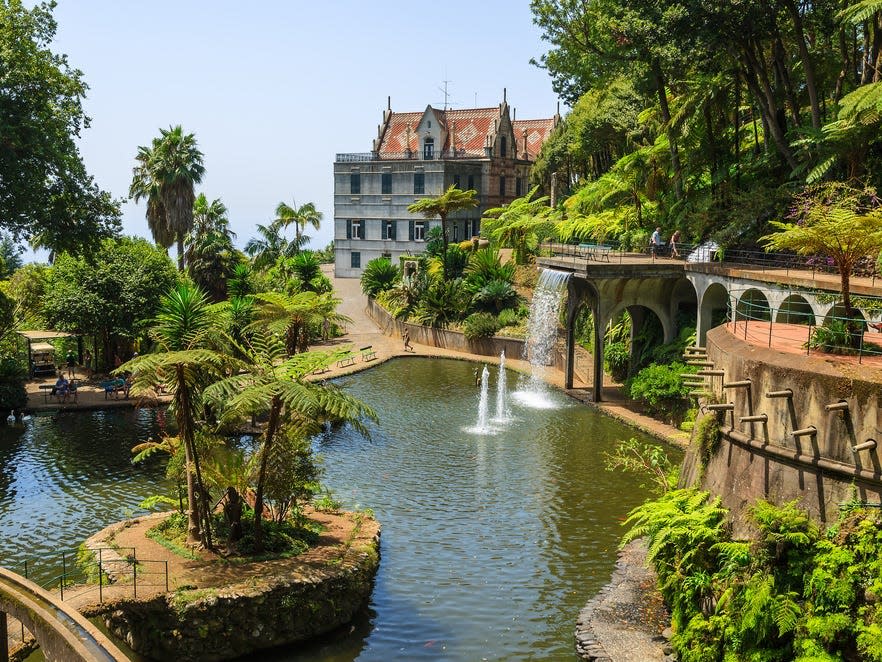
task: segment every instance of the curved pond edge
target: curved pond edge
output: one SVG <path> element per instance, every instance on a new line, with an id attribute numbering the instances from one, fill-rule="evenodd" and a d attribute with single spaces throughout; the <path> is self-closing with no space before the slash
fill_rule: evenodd
<path id="1" fill-rule="evenodd" d="M 263 649 L 300 642 L 328 632 L 348 622 L 368 602 L 379 565 L 380 527 L 376 519 L 360 514 L 351 518 L 352 526 L 338 552 L 324 562 L 305 562 L 297 557 L 243 564 L 236 580 L 215 585 L 188 586 L 138 599 L 128 596 L 81 608 L 83 615 L 101 617 L 109 631 L 137 652 L 153 659 L 198 660 L 218 660 L 231 659 Z M 132 520 L 111 525 L 89 539 L 85 545 L 91 549 L 104 548 Z"/>
<path id="2" fill-rule="evenodd" d="M 605 662 L 627 658 L 649 662 L 668 662 L 674 660 L 669 642 L 670 635 L 669 616 L 656 589 L 656 574 L 646 564 L 646 546 L 642 538 L 628 544 L 619 551 L 615 569 L 611 579 L 579 613 L 574 634 L 576 652 L 582 660 Z"/>

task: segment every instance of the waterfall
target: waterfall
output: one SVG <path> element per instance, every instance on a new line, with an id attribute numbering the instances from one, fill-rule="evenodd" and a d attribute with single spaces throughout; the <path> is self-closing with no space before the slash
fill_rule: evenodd
<path id="1" fill-rule="evenodd" d="M 503 350 L 500 355 L 500 359 L 497 383 L 496 402 L 496 414 L 493 420 L 496 422 L 504 423 L 509 421 L 511 417 L 508 410 L 507 395 L 507 379 L 505 369 L 505 353 Z"/>
<path id="2" fill-rule="evenodd" d="M 553 349 L 557 340 L 558 321 L 570 273 L 547 269 L 543 269 L 540 274 L 537 285 L 534 291 L 528 324 L 528 333 L 524 348 L 525 359 L 529 361 L 531 368 L 531 375 L 527 381 L 522 380 L 518 390 L 513 396 L 526 406 L 534 408 L 545 408 L 554 406 L 547 394 L 545 384 L 542 378 L 546 366 L 552 365 Z"/>

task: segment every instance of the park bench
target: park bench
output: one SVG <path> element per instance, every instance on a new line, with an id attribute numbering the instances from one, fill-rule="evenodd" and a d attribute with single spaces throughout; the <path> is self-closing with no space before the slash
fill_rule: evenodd
<path id="1" fill-rule="evenodd" d="M 354 365 L 356 359 L 356 355 L 350 352 L 345 355 L 339 359 L 337 363 L 337 367 L 344 367 Z"/>
<path id="2" fill-rule="evenodd" d="M 103 388 L 105 400 L 113 395 L 114 399 L 118 399 L 120 393 L 124 393 L 127 398 L 127 391 L 125 379 L 118 378 L 104 381 L 100 383 L 100 387 Z"/>
<path id="3" fill-rule="evenodd" d="M 360 351 L 363 362 L 366 362 L 377 358 L 376 352 L 373 350 L 371 345 L 360 348 Z"/>

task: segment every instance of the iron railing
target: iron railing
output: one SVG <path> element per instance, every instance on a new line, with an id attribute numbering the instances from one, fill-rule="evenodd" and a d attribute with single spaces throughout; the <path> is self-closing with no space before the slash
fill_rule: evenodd
<path id="1" fill-rule="evenodd" d="M 882 357 L 882 320 L 867 319 L 855 306 L 855 313 L 851 317 L 829 314 L 819 321 L 813 312 L 791 308 L 773 308 L 766 302 L 750 301 L 731 293 L 727 303 L 727 326 L 734 335 L 756 345 L 765 345 L 770 348 L 780 347 L 797 342 L 806 355 L 819 354 L 857 357 L 859 365 L 866 357 Z M 873 310 L 882 310 L 882 297 L 860 297 L 874 300 Z M 805 292 L 794 291 L 784 300 L 789 300 L 792 295 L 801 295 Z"/>
<path id="2" fill-rule="evenodd" d="M 56 575 L 57 561 L 53 564 L 48 557 L 41 558 L 37 564 L 26 560 L 21 564 L 10 569 L 51 592 L 58 591 L 61 601 L 71 597 L 71 588 L 76 588 L 74 595 L 79 598 L 84 595 L 96 595 L 99 603 L 103 603 L 106 589 L 111 586 L 130 589 L 132 597 L 137 598 L 140 590 L 169 592 L 168 560 L 136 559 L 135 548 L 93 548 L 93 561 L 83 561 L 75 551 L 62 551 L 60 555 L 61 573 Z M 19 623 L 21 633 L 8 630 L 7 650 L 18 643 L 16 635 L 20 634 L 20 641 L 25 641 L 26 631 L 23 625 Z"/>

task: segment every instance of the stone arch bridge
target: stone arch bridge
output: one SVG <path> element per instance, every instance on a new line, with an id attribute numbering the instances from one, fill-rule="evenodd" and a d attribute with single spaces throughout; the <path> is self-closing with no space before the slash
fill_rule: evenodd
<path id="1" fill-rule="evenodd" d="M 632 334 L 642 326 L 648 315 L 654 315 L 661 324 L 665 343 L 672 342 L 677 336 L 676 319 L 680 312 L 693 312 L 697 321 L 697 344 L 704 345 L 708 330 L 723 322 L 730 313 L 738 317 L 793 323 L 820 324 L 826 317 L 842 314 L 839 275 L 815 273 L 807 270 L 777 269 L 721 263 L 692 263 L 638 256 L 621 256 L 617 261 L 599 262 L 567 256 L 539 258 L 538 267 L 571 273 L 567 288 L 565 387 L 572 388 L 574 371 L 575 322 L 583 307 L 589 306 L 594 318 L 594 342 L 592 400 L 602 401 L 604 333 L 608 323 L 627 310 L 632 318 Z M 851 288 L 852 296 L 878 296 L 881 292 L 869 278 L 852 278 Z M 866 321 L 879 321 L 880 309 L 862 309 L 859 305 L 855 307 Z"/>

